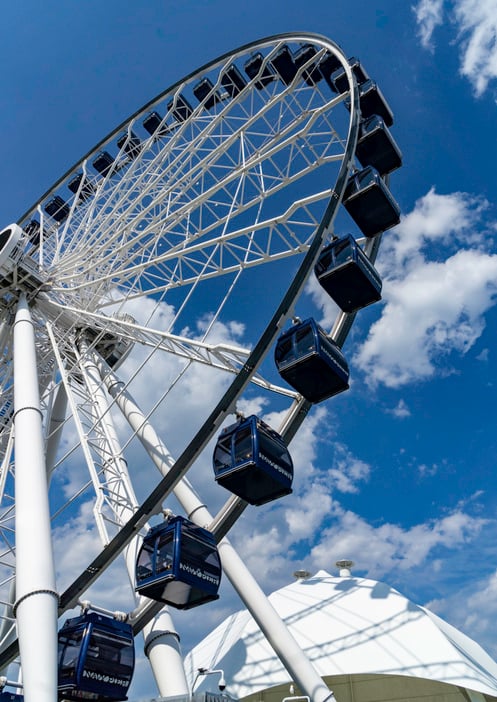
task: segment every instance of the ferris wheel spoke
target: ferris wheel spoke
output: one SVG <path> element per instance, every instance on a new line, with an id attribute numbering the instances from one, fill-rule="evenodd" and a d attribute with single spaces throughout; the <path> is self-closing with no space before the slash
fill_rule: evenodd
<path id="1" fill-rule="evenodd" d="M 69 329 L 69 320 L 71 316 L 77 322 L 72 322 L 72 327 L 76 326 L 79 335 L 85 328 L 91 336 L 91 345 L 106 357 L 118 358 L 120 350 L 125 356 L 135 343 L 151 349 L 155 352 L 164 351 L 178 358 L 182 358 L 189 362 L 195 362 L 233 374 L 238 373 L 249 357 L 251 350 L 220 343 L 210 344 L 204 341 L 175 335 L 139 325 L 132 319 L 120 319 L 65 306 L 60 306 L 53 303 L 45 304 L 40 303 L 40 307 L 46 312 L 52 310 L 51 316 L 60 320 L 60 312 L 64 313 Z M 288 388 L 274 384 L 259 374 L 255 374 L 252 380 L 255 384 L 282 395 L 295 398 L 296 393 Z M 63 364 L 57 347 L 62 345 L 62 340 L 55 337 L 55 330 L 50 326 L 50 336 L 58 362 Z M 66 338 L 65 343 L 66 348 L 74 345 Z M 61 366 L 61 373 L 65 376 L 67 369 Z M 81 372 L 76 368 L 72 371 L 77 375 Z M 72 354 L 75 358 L 77 353 L 73 348 Z M 71 355 L 68 348 L 66 355 Z M 64 335 L 67 337 L 67 329 Z"/>

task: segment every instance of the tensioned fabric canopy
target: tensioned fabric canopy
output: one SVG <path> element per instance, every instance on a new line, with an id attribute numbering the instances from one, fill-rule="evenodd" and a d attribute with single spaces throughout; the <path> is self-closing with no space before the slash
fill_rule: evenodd
<path id="1" fill-rule="evenodd" d="M 402 676 L 454 686 L 474 700 L 483 695 L 497 697 L 497 663 L 474 641 L 426 609 L 415 604 L 387 584 L 349 575 L 335 577 L 323 570 L 308 579 L 301 579 L 273 593 L 269 599 L 322 677 L 375 675 Z M 188 654 L 186 661 L 187 673 L 191 685 L 200 669 L 223 669 L 227 684 L 226 693 L 241 699 L 279 685 L 291 683 L 289 676 L 249 613 L 245 609 L 230 616 Z M 213 680 L 209 676 L 200 676 L 195 691 L 212 690 Z"/>

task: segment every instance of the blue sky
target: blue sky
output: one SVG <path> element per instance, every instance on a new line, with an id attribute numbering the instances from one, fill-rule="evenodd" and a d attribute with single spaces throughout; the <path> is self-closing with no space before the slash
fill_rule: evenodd
<path id="1" fill-rule="evenodd" d="M 314 410 L 299 437 L 293 459 L 308 470 L 298 478 L 293 497 L 258 512 L 248 511 L 230 536 L 268 592 L 289 582 L 296 567 L 333 570 L 337 558 L 353 558 L 356 574 L 384 580 L 468 633 L 497 658 L 493 620 L 497 611 L 497 539 L 495 473 L 497 274 L 495 172 L 497 148 L 494 136 L 497 107 L 497 0 L 440 0 L 289 3 L 275 0 L 134 2 L 92 0 L 39 3 L 29 0 L 2 7 L 2 55 L 0 129 L 2 134 L 0 208 L 4 226 L 20 217 L 67 169 L 119 123 L 168 86 L 212 58 L 249 41 L 280 32 L 303 30 L 324 34 L 338 43 L 349 56 L 358 56 L 381 87 L 395 114 L 394 135 L 404 154 L 404 167 L 392 175 L 391 188 L 404 214 L 400 225 L 386 235 L 377 266 L 384 278 L 383 302 L 362 312 L 344 348 L 354 379 L 349 392 Z M 219 605 L 206 607 L 205 629 L 240 604 L 226 585 Z M 200 634 L 193 614 L 178 614 L 175 621 L 187 651 Z M 316 286 L 307 293 L 323 323 L 332 319 L 333 311 Z M 83 514 L 69 527 L 86 534 L 89 514 Z M 140 669 L 138 692 L 154 693 Z"/>

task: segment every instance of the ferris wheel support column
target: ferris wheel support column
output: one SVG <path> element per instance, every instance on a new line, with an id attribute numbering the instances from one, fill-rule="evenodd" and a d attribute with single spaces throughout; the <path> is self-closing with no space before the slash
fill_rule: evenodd
<path id="1" fill-rule="evenodd" d="M 218 545 L 223 569 L 233 586 L 290 675 L 312 702 L 331 702 L 335 700 L 333 693 L 329 690 L 312 664 L 297 643 L 280 617 L 228 539 L 224 538 Z M 159 471 L 165 475 L 174 464 L 174 460 L 148 420 L 133 400 L 129 392 L 110 370 L 100 362 L 99 366 L 110 394 L 114 399 Z M 213 521 L 213 517 L 185 478 L 174 487 L 174 493 L 190 519 L 200 526 L 204 527 Z"/>
<path id="2" fill-rule="evenodd" d="M 19 646 L 23 669 L 24 701 L 29 702 L 57 702 L 57 620 L 58 596 L 55 585 L 55 571 L 52 547 L 41 411 L 38 384 L 34 328 L 26 299 L 23 294 L 19 301 L 14 328 L 14 357 L 15 487 L 16 509 L 15 525 L 16 531 L 16 603 L 14 609 L 17 620 Z"/>
<path id="3" fill-rule="evenodd" d="M 143 632 L 145 641 L 144 651 L 149 660 L 160 695 L 165 697 L 186 696 L 190 695 L 189 687 L 187 682 L 181 653 L 179 636 L 176 631 L 171 615 L 166 606 L 151 622 L 146 625 Z"/>

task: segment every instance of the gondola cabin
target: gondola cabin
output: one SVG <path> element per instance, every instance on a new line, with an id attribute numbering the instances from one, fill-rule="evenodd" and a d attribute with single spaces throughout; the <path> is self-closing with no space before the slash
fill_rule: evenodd
<path id="1" fill-rule="evenodd" d="M 154 600 L 166 603 L 179 609 L 188 609 L 218 599 L 218 590 L 221 578 L 221 565 L 213 534 L 178 515 L 159 525 L 152 527 L 144 539 L 138 555 L 136 567 L 136 589 L 138 593 Z"/>
<path id="2" fill-rule="evenodd" d="M 127 156 L 132 159 L 138 156 L 140 152 L 141 142 L 140 138 L 133 132 L 131 130 L 129 133 L 127 132 L 121 135 L 117 142 L 118 149 L 123 149 Z"/>
<path id="3" fill-rule="evenodd" d="M 131 625 L 94 612 L 86 612 L 81 615 L 67 620 L 58 635 L 58 700 L 98 700 L 102 702 L 114 702 L 127 699 L 127 692 L 131 682 L 135 663 L 134 641 Z"/>
<path id="4" fill-rule="evenodd" d="M 298 69 L 293 58 L 292 53 L 287 45 L 283 45 L 276 53 L 271 60 L 271 63 L 277 74 L 281 80 L 285 85 L 290 85 L 296 74 Z"/>
<path id="5" fill-rule="evenodd" d="M 254 84 L 258 90 L 262 90 L 267 85 L 276 79 L 277 77 L 272 66 L 268 63 L 264 64 L 264 58 L 262 54 L 258 52 L 249 58 L 249 59 L 244 65 L 245 72 L 250 80 L 257 78 Z"/>
<path id="6" fill-rule="evenodd" d="M 66 219 L 70 212 L 70 208 L 67 204 L 60 196 L 56 195 L 46 204 L 44 208 L 48 215 L 50 215 L 56 222 L 60 223 Z"/>
<path id="7" fill-rule="evenodd" d="M 114 161 L 113 157 L 106 151 L 101 151 L 93 161 L 92 164 L 95 169 L 104 177 L 111 171 Z"/>
<path id="8" fill-rule="evenodd" d="M 245 79 L 235 64 L 231 64 L 221 76 L 221 85 L 226 90 L 230 97 L 234 98 L 244 89 L 247 83 Z"/>
<path id="9" fill-rule="evenodd" d="M 344 313 L 352 313 L 381 299 L 382 280 L 373 265 L 357 243 L 351 234 L 333 241 L 323 248 L 318 258 L 314 269 L 318 282 Z"/>
<path id="10" fill-rule="evenodd" d="M 356 155 L 363 167 L 371 165 L 383 176 L 402 166 L 402 155 L 400 150 L 383 120 L 379 115 L 374 115 L 361 122 L 358 142 L 356 148 Z"/>
<path id="11" fill-rule="evenodd" d="M 142 125 L 149 135 L 153 136 L 159 128 L 162 123 L 163 119 L 159 113 L 155 111 L 151 111 L 145 118 L 142 123 Z"/>
<path id="12" fill-rule="evenodd" d="M 224 429 L 218 439 L 213 456 L 213 465 L 217 483 L 252 505 L 260 505 L 291 493 L 291 487 L 293 479 L 293 464 L 285 443 L 278 433 L 254 415 L 238 421 Z"/>
<path id="13" fill-rule="evenodd" d="M 41 236 L 40 231 L 40 225 L 39 221 L 33 219 L 25 226 L 25 231 L 31 243 L 35 247 L 39 245 Z"/>
<path id="14" fill-rule="evenodd" d="M 343 205 L 365 237 L 373 237 L 386 230 L 398 224 L 400 220 L 400 208 L 380 175 L 373 167 L 369 166 L 350 177 L 344 192 Z"/>
<path id="15" fill-rule="evenodd" d="M 85 177 L 83 173 L 79 173 L 75 176 L 74 176 L 68 184 L 68 188 L 72 193 L 77 194 L 79 190 L 78 196 L 80 201 L 84 201 L 92 197 L 95 191 L 94 185 Z"/>
<path id="16" fill-rule="evenodd" d="M 199 81 L 192 89 L 193 93 L 197 99 L 203 106 L 205 109 L 210 110 L 218 103 L 222 101 L 222 97 L 219 91 L 214 89 L 214 85 L 210 79 L 206 77 Z"/>
<path id="17" fill-rule="evenodd" d="M 381 116 L 388 127 L 392 126 L 394 121 L 392 111 L 376 82 L 369 79 L 359 85 L 359 103 L 362 118 L 367 118 L 375 114 Z M 350 110 L 351 105 L 349 97 L 345 101 L 345 106 Z"/>
<path id="18" fill-rule="evenodd" d="M 311 86 L 315 85 L 324 78 L 316 63 L 312 61 L 317 52 L 315 46 L 311 44 L 305 44 L 293 54 L 293 59 L 297 70 L 306 65 L 309 67 L 303 72 L 302 76 L 306 83 Z"/>
<path id="19" fill-rule="evenodd" d="M 167 109 L 173 116 L 178 122 L 183 122 L 188 119 L 193 112 L 193 108 L 189 102 L 182 94 L 178 94 L 172 100 L 168 102 Z"/>
<path id="20" fill-rule="evenodd" d="M 278 371 L 283 379 L 305 398 L 310 402 L 317 403 L 348 389 L 349 369 L 346 361 L 340 349 L 335 343 L 314 320 L 311 318 L 297 324 L 281 335 L 277 342 L 275 350 L 275 360 Z"/>
<path id="21" fill-rule="evenodd" d="M 344 68 L 341 66 L 332 74 L 331 79 L 334 84 L 336 92 L 341 93 L 345 92 L 349 89 L 349 85 L 346 73 Z M 369 79 L 369 76 L 359 60 L 355 56 L 348 59 L 349 65 L 356 79 L 356 81 L 359 86 Z"/>

